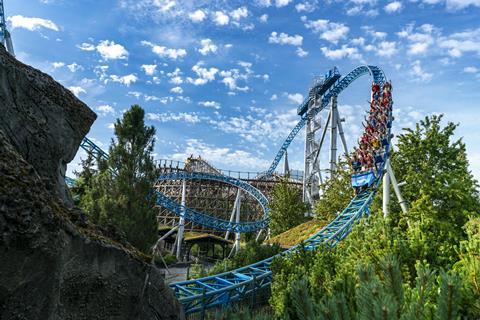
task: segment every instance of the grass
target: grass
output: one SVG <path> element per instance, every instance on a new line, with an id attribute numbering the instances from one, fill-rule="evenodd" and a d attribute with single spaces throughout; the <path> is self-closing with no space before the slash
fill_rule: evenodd
<path id="1" fill-rule="evenodd" d="M 269 239 L 265 243 L 269 244 L 278 243 L 281 247 L 285 248 L 289 248 L 294 246 L 300 243 L 319 231 L 327 224 L 327 221 L 322 220 L 312 219 L 295 227 L 284 232 Z"/>

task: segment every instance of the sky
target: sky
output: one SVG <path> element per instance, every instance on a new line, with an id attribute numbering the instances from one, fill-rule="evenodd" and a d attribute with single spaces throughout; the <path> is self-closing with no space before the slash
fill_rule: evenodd
<path id="1" fill-rule="evenodd" d="M 185 160 L 190 155 L 200 155 L 218 168 L 245 171 L 265 171 L 285 138 L 299 120 L 296 108 L 306 96 L 313 80 L 336 65 L 344 76 L 358 65 L 367 64 L 380 66 L 392 82 L 395 118 L 393 131 L 397 135 L 427 115 L 443 113 L 445 121 L 460 123 L 456 138 L 462 138 L 466 145 L 472 172 L 480 180 L 480 107 L 480 0 L 413 0 L 395 1 L 361 0 L 300 1 L 294 0 L 217 1 L 133 0 L 72 1 L 62 0 L 4 0 L 5 12 L 17 59 L 52 75 L 99 115 L 87 136 L 106 150 L 113 136 L 113 123 L 134 103 L 145 108 L 147 124 L 156 127 L 155 159 Z M 338 96 L 338 102 L 348 146 L 352 148 L 361 131 L 361 122 L 368 107 L 370 79 L 364 75 Z M 303 169 L 304 135 L 303 130 L 289 149 L 290 168 Z M 67 171 L 70 177 L 85 153 L 80 150 Z M 327 163 L 328 150 L 321 155 L 321 163 Z M 321 115 L 324 126 L 326 113 Z"/>

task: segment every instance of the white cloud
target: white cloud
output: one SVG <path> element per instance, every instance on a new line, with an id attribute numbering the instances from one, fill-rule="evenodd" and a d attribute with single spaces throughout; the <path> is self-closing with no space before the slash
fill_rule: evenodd
<path id="1" fill-rule="evenodd" d="M 145 73 L 147 75 L 151 76 L 155 73 L 157 65 L 155 64 L 147 65 L 149 64 L 145 64 L 141 66 L 141 68 Z"/>
<path id="2" fill-rule="evenodd" d="M 300 47 L 298 47 L 296 51 L 296 54 L 300 57 L 304 57 L 308 55 L 309 53 L 309 52 L 304 50 Z"/>
<path id="3" fill-rule="evenodd" d="M 198 123 L 201 121 L 200 117 L 195 113 L 189 113 L 181 112 L 179 113 L 147 113 L 146 116 L 147 119 L 162 122 L 162 123 L 175 121 L 176 122 L 181 121 L 193 124 Z"/>
<path id="4" fill-rule="evenodd" d="M 388 3 L 384 8 L 385 12 L 389 13 L 393 13 L 401 11 L 403 7 L 403 4 L 399 1 L 395 1 Z"/>
<path id="5" fill-rule="evenodd" d="M 229 134 L 234 134 L 239 136 L 249 142 L 254 142 L 258 144 L 262 142 L 267 142 L 271 144 L 275 141 L 280 143 L 287 136 L 290 131 L 298 122 L 298 116 L 295 108 L 280 112 L 258 112 L 258 108 L 250 108 L 250 112 L 246 115 L 226 117 L 222 116 L 218 119 L 210 119 L 209 123 L 215 128 Z M 283 94 L 287 97 L 287 92 Z"/>
<path id="6" fill-rule="evenodd" d="M 240 7 L 230 12 L 230 16 L 231 16 L 233 20 L 238 21 L 242 19 L 247 17 L 249 13 L 247 8 L 244 6 L 242 7 Z"/>
<path id="7" fill-rule="evenodd" d="M 428 24 L 424 24 L 416 28 L 415 32 L 413 24 L 409 24 L 401 31 L 396 34 L 401 38 L 404 38 L 408 40 L 409 44 L 407 53 L 410 55 L 416 55 L 423 54 L 427 53 L 430 48 L 435 42 L 434 35 L 439 31 L 432 25 Z"/>
<path id="8" fill-rule="evenodd" d="M 209 53 L 216 53 L 218 49 L 217 45 L 215 45 L 211 39 L 202 39 L 200 42 L 200 43 L 202 47 L 199 49 L 198 50 L 202 55 L 206 55 Z"/>
<path id="9" fill-rule="evenodd" d="M 285 33 L 281 33 L 279 34 L 276 32 L 272 32 L 268 40 L 269 43 L 273 43 L 282 45 L 286 45 L 301 46 L 303 41 L 303 37 L 297 34 L 293 36 L 289 36 L 289 35 Z"/>
<path id="10" fill-rule="evenodd" d="M 304 1 L 306 2 L 302 2 L 295 5 L 295 8 L 297 12 L 313 12 L 317 7 L 317 1 Z"/>
<path id="11" fill-rule="evenodd" d="M 121 45 L 109 40 L 102 40 L 96 47 L 96 48 L 99 53 L 102 57 L 103 59 L 108 60 L 123 59 L 127 59 L 129 54 L 127 50 Z"/>
<path id="12" fill-rule="evenodd" d="M 380 42 L 376 51 L 376 54 L 379 56 L 386 57 L 390 57 L 396 53 L 397 52 L 396 43 L 396 42 L 383 41 L 381 42 Z"/>
<path id="13" fill-rule="evenodd" d="M 480 7 L 480 0 L 446 0 L 446 6 L 448 10 L 450 10 L 454 11 L 464 9 L 470 6 L 473 6 Z"/>
<path id="14" fill-rule="evenodd" d="M 273 94 L 270 99 L 272 101 L 274 101 L 278 99 L 278 96 L 275 94 Z"/>
<path id="15" fill-rule="evenodd" d="M 65 63 L 63 62 L 53 62 L 52 65 L 55 69 L 60 68 L 65 66 Z"/>
<path id="16" fill-rule="evenodd" d="M 94 45 L 90 43 L 82 43 L 81 45 L 77 45 L 75 46 L 83 51 L 94 51 L 96 49 Z"/>
<path id="17" fill-rule="evenodd" d="M 275 0 L 275 6 L 278 8 L 286 6 L 292 1 L 290 0 Z"/>
<path id="18" fill-rule="evenodd" d="M 376 8 L 372 8 L 372 6 L 376 4 L 376 1 L 372 1 L 364 2 L 361 3 L 356 1 L 352 1 L 350 2 L 354 4 L 352 7 L 347 7 L 346 14 L 350 16 L 361 15 L 363 15 L 369 17 L 376 17 L 379 13 L 377 9 Z M 370 6 L 368 9 L 366 5 Z"/>
<path id="19" fill-rule="evenodd" d="M 126 94 L 129 96 L 133 96 L 137 99 L 143 98 L 146 102 L 153 101 L 158 101 L 163 104 L 171 103 L 172 102 L 176 99 L 177 101 L 184 100 L 186 99 L 178 95 L 176 98 L 170 96 L 162 97 L 152 96 L 154 95 L 148 95 L 141 92 L 135 91 L 130 91 Z"/>
<path id="20" fill-rule="evenodd" d="M 115 114 L 115 110 L 112 106 L 108 105 L 101 105 L 96 108 L 96 109 L 100 115 L 104 116 L 110 114 L 114 115 Z"/>
<path id="21" fill-rule="evenodd" d="M 187 82 L 191 83 L 197 86 L 199 85 L 203 85 L 211 81 L 215 80 L 215 76 L 218 72 L 219 70 L 218 69 L 213 67 L 209 68 L 207 68 L 203 67 L 204 63 L 203 61 L 199 61 L 197 64 L 192 67 L 192 71 L 196 72 L 197 77 L 196 79 L 190 78 L 192 77 L 187 77 Z"/>
<path id="22" fill-rule="evenodd" d="M 219 103 L 215 101 L 200 101 L 198 104 L 203 106 L 207 108 L 210 108 L 217 109 L 217 110 L 221 108 L 220 103 Z"/>
<path id="23" fill-rule="evenodd" d="M 362 37 L 358 37 L 360 38 L 355 38 L 350 41 L 353 45 L 360 46 L 364 46 L 365 42 L 365 39 Z"/>
<path id="24" fill-rule="evenodd" d="M 244 170 L 261 170 L 268 166 L 270 161 L 260 158 L 249 152 L 244 150 L 233 150 L 228 147 L 219 147 L 208 144 L 198 139 L 188 139 L 186 142 L 186 146 L 181 150 L 177 150 L 172 154 L 166 156 L 166 158 L 181 161 L 183 161 L 192 155 L 196 156 L 199 155 L 206 160 L 219 168 L 223 168 L 235 166 Z"/>
<path id="25" fill-rule="evenodd" d="M 192 22 L 197 23 L 202 22 L 206 17 L 206 13 L 203 11 L 199 9 L 191 13 L 189 13 L 189 17 Z"/>
<path id="26" fill-rule="evenodd" d="M 86 90 L 79 86 L 71 86 L 67 88 L 74 94 L 74 95 L 78 97 L 80 94 L 81 93 L 86 93 Z"/>
<path id="27" fill-rule="evenodd" d="M 470 52 L 477 53 L 475 54 L 480 55 L 480 28 L 476 29 L 466 30 L 462 32 L 458 32 L 446 37 L 441 37 L 438 39 L 439 47 L 447 50 L 448 54 L 452 57 L 456 58 L 460 57 L 464 54 Z"/>
<path id="28" fill-rule="evenodd" d="M 259 21 L 263 23 L 266 23 L 268 20 L 268 14 L 264 14 L 260 16 Z"/>
<path id="29" fill-rule="evenodd" d="M 161 12 L 167 12 L 174 8 L 176 5 L 177 4 L 175 0 L 155 0 L 154 2 L 153 0 L 153 5 Z"/>
<path id="30" fill-rule="evenodd" d="M 181 70 L 177 67 L 173 72 L 167 73 L 167 77 L 171 78 L 170 79 L 169 81 L 170 83 L 178 85 L 183 83 L 184 82 L 181 76 L 182 74 Z"/>
<path id="31" fill-rule="evenodd" d="M 287 96 L 288 99 L 296 104 L 301 104 L 303 101 L 303 95 L 299 93 L 296 93 L 292 94 L 288 93 Z"/>
<path id="32" fill-rule="evenodd" d="M 409 46 L 409 54 L 414 55 L 421 54 L 426 52 L 429 46 L 430 45 L 426 42 L 416 42 L 418 43 L 414 43 Z"/>
<path id="33" fill-rule="evenodd" d="M 83 67 L 80 65 L 74 62 L 74 63 L 67 65 L 67 68 L 73 73 L 80 70 L 83 70 Z"/>
<path id="34" fill-rule="evenodd" d="M 215 24 L 221 26 L 229 24 L 230 19 L 228 15 L 221 11 L 216 11 L 213 15 L 213 20 Z"/>
<path id="35" fill-rule="evenodd" d="M 463 69 L 463 72 L 468 73 L 477 74 L 475 73 L 480 73 L 480 68 L 479 68 L 472 66 L 468 66 Z"/>
<path id="36" fill-rule="evenodd" d="M 433 78 L 433 74 L 427 72 L 423 69 L 419 60 L 417 60 L 412 63 L 411 68 L 410 74 L 414 77 L 416 81 L 419 81 L 428 82 Z"/>
<path id="37" fill-rule="evenodd" d="M 138 77 L 134 74 L 131 74 L 123 76 L 114 75 L 110 75 L 110 79 L 114 82 L 117 82 L 125 85 L 128 87 L 133 83 L 135 83 L 138 79 Z"/>
<path id="38" fill-rule="evenodd" d="M 321 39 L 337 44 L 336 43 L 340 40 L 346 38 L 349 31 L 349 27 L 342 23 L 329 22 L 329 20 L 321 19 L 313 21 L 309 20 L 304 16 L 301 17 L 302 21 L 306 24 L 304 24 L 306 28 L 311 29 L 315 33 L 319 34 Z"/>
<path id="39" fill-rule="evenodd" d="M 342 45 L 341 48 L 337 49 L 330 49 L 326 47 L 322 47 L 321 50 L 325 57 L 334 60 L 342 59 L 343 58 L 348 57 L 352 59 L 361 60 L 362 58 L 361 54 L 359 53 L 357 48 L 355 47 L 349 47 L 346 45 Z"/>
<path id="40" fill-rule="evenodd" d="M 220 76 L 224 78 L 221 81 L 224 85 L 228 87 L 230 91 L 240 91 L 245 92 L 249 90 L 249 87 L 245 85 L 245 86 L 241 87 L 237 84 L 239 80 L 247 81 L 247 80 L 249 76 L 252 72 L 249 68 L 246 68 L 247 72 L 247 73 L 243 74 L 237 69 L 223 70 L 220 72 Z"/>
<path id="41" fill-rule="evenodd" d="M 374 30 L 371 26 L 362 26 L 361 29 L 365 30 L 366 34 L 370 35 L 374 40 L 382 40 L 386 38 L 387 37 L 387 33 Z"/>
<path id="42" fill-rule="evenodd" d="M 177 59 L 185 57 L 187 55 L 187 51 L 184 49 L 178 49 L 168 48 L 164 46 L 162 46 L 156 45 L 148 41 L 142 41 L 141 44 L 152 48 L 152 52 L 163 58 L 167 58 L 173 60 L 177 60 Z"/>
<path id="43" fill-rule="evenodd" d="M 45 19 L 34 17 L 25 17 L 21 15 L 15 15 L 7 18 L 7 21 L 11 23 L 12 30 L 17 28 L 21 28 L 29 30 L 34 31 L 38 30 L 42 28 L 49 29 L 55 31 L 59 31 L 58 27 L 53 21 Z"/>
<path id="44" fill-rule="evenodd" d="M 170 88 L 170 92 L 178 94 L 182 94 L 183 93 L 183 89 L 181 87 L 177 86 L 178 87 L 175 87 L 171 89 Z"/>

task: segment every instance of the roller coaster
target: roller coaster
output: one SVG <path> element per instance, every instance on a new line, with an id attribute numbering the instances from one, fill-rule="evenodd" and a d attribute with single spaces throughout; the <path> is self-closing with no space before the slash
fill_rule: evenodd
<path id="1" fill-rule="evenodd" d="M 191 172 L 181 171 L 161 173 L 157 181 L 174 181 L 178 180 L 183 182 L 182 201 L 179 203 L 156 189 L 157 204 L 169 210 L 180 217 L 180 228 L 186 220 L 217 230 L 237 233 L 251 232 L 268 228 L 268 200 L 260 191 L 249 183 L 214 170 L 211 172 Z M 342 131 L 336 108 L 336 100 L 339 94 L 361 75 L 370 75 L 380 94 L 383 90 L 387 81 L 381 68 L 369 65 L 358 67 L 342 78 L 337 69 L 332 69 L 319 81 L 312 86 L 308 96 L 297 109 L 301 119 L 288 135 L 267 171 L 258 175 L 256 179 L 270 179 L 291 143 L 303 127 L 307 126 L 306 136 L 305 169 L 303 178 L 304 200 L 312 202 L 312 195 L 317 191 L 311 186 L 316 184 L 315 176 L 320 176 L 319 168 L 315 168 L 321 148 L 314 141 L 315 117 L 330 104 L 332 108 L 328 118 L 335 132 L 337 124 Z M 258 291 L 269 287 L 272 280 L 272 272 L 269 268 L 274 258 L 299 250 L 300 246 L 296 246 L 286 251 L 259 262 L 217 275 L 169 284 L 176 296 L 183 305 L 186 315 L 220 306 L 224 307 L 250 296 L 254 297 Z M 301 247 L 311 250 L 321 246 L 327 248 L 334 247 L 350 233 L 354 224 L 362 218 L 369 215 L 369 209 L 383 177 L 384 183 L 384 214 L 386 210 L 385 199 L 389 199 L 388 188 L 390 178 L 402 209 L 406 210 L 391 168 L 389 162 L 389 152 L 391 144 L 392 101 L 389 97 L 388 114 L 388 128 L 379 153 L 375 155 L 373 168 L 352 174 L 352 186 L 356 189 L 356 194 L 344 210 L 321 230 L 302 243 Z M 239 212 L 236 220 L 223 220 L 187 207 L 185 203 L 185 184 L 187 180 L 215 181 L 231 185 L 251 195 L 260 205 L 263 213 L 258 221 L 239 222 Z M 11 37 L 6 27 L 3 0 L 0 0 L 0 40 L 10 54 L 14 55 Z M 79 147 L 99 158 L 108 158 L 107 154 L 93 142 L 85 137 Z M 66 177 L 66 183 L 71 186 L 75 180 Z M 336 152 L 331 152 L 331 168 Z M 342 132 L 341 134 L 345 150 L 346 144 Z M 353 161 L 353 170 L 360 171 L 355 166 Z M 337 138 L 332 136 L 332 143 Z M 375 98 L 372 93 L 372 103 Z"/>
<path id="2" fill-rule="evenodd" d="M 212 308 L 225 306 L 256 294 L 260 290 L 268 288 L 272 280 L 270 265 L 277 256 L 283 256 L 300 249 L 296 246 L 280 254 L 244 267 L 212 276 L 169 284 L 184 307 L 186 315 Z M 369 215 L 369 208 L 380 184 L 385 171 L 389 169 L 390 131 L 393 118 L 391 112 L 393 103 L 390 99 L 388 119 L 390 125 L 382 146 L 383 153 L 375 158 L 375 170 L 352 175 L 352 185 L 359 191 L 342 212 L 324 228 L 300 245 L 308 250 L 321 246 L 334 247 L 349 234 L 354 224 L 362 218 Z M 179 171 L 163 173 L 159 176 L 158 181 L 181 180 L 206 180 L 217 181 L 235 186 L 254 197 L 261 206 L 263 213 L 259 221 L 245 222 L 219 219 L 208 214 L 188 208 L 183 201 L 179 203 L 157 190 L 157 204 L 170 210 L 184 220 L 189 220 L 216 230 L 238 233 L 251 232 L 268 228 L 268 200 L 259 190 L 247 182 L 225 175 L 220 172 L 186 172 Z M 258 175 L 257 179 L 270 179 L 294 138 L 307 123 L 336 99 L 339 94 L 358 78 L 364 75 L 370 75 L 373 81 L 382 91 L 387 78 L 379 67 L 369 65 L 358 67 L 342 78 L 335 67 L 323 79 L 312 87 L 308 96 L 297 109 L 301 119 L 288 135 L 267 171 Z M 86 137 L 80 146 L 85 150 L 104 159 L 108 155 Z"/>

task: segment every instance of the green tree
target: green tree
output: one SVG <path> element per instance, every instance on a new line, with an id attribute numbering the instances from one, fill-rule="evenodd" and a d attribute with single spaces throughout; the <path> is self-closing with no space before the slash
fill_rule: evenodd
<path id="1" fill-rule="evenodd" d="M 100 222 L 100 208 L 98 205 L 98 201 L 100 197 L 100 190 L 94 187 L 97 181 L 97 170 L 94 168 L 97 161 L 91 153 L 87 153 L 87 158 L 81 161 L 82 170 L 79 172 L 75 172 L 76 178 L 73 188 L 71 189 L 75 205 L 81 207 L 92 222 L 96 224 Z"/>
<path id="2" fill-rule="evenodd" d="M 441 126 L 443 115 L 432 115 L 417 123 L 414 129 L 406 129 L 398 138 L 397 151 L 392 158 L 392 165 L 399 180 L 405 181 L 406 185 L 402 187 L 402 194 L 410 205 L 409 213 L 405 215 L 400 215 L 400 207 L 393 201 L 392 209 L 397 212 L 399 218 L 398 225 L 405 234 L 413 252 L 413 259 L 425 259 L 433 266 L 450 267 L 456 258 L 456 248 L 461 240 L 466 239 L 466 233 L 462 227 L 468 220 L 469 216 L 478 215 L 478 209 L 480 205 L 477 182 L 469 171 L 465 145 L 461 139 L 454 140 L 453 136 L 458 125 L 448 122 L 445 126 Z"/>
<path id="3" fill-rule="evenodd" d="M 464 226 L 468 236 L 468 240 L 461 241 L 459 253 L 460 259 L 452 268 L 460 274 L 463 280 L 463 285 L 462 290 L 464 298 L 462 302 L 463 316 L 469 319 L 480 319 L 480 218 L 473 218 Z"/>
<path id="4" fill-rule="evenodd" d="M 352 198 L 353 192 L 351 184 L 351 170 L 349 170 L 345 161 L 341 161 L 336 168 L 332 175 L 333 177 L 327 180 L 320 185 L 321 195 L 319 200 L 315 203 L 314 207 L 315 219 L 331 221 L 335 216 L 342 212 Z"/>
<path id="5" fill-rule="evenodd" d="M 133 105 L 128 111 L 124 113 L 122 119 L 117 119 L 113 129 L 116 139 L 112 139 L 108 154 L 108 159 L 98 159 L 98 171 L 91 176 L 89 163 L 84 164 L 85 170 L 79 175 L 85 188 L 80 204 L 87 212 L 94 222 L 102 224 L 112 224 L 123 232 L 129 242 L 142 251 L 147 252 L 156 240 L 157 236 L 157 230 L 156 213 L 154 207 L 156 199 L 155 195 L 152 191 L 152 187 L 159 173 L 151 156 L 154 146 L 155 129 L 151 126 L 146 126 L 144 122 L 144 111 L 139 105 Z"/>
<path id="6" fill-rule="evenodd" d="M 394 200 L 391 204 L 391 214 L 384 219 L 377 201 L 371 208 L 371 216 L 355 224 L 351 233 L 333 249 L 319 248 L 313 252 L 293 254 L 274 260 L 272 266 L 273 276 L 271 305 L 277 316 L 294 319 L 298 308 L 292 305 L 294 291 L 298 289 L 297 281 L 305 280 L 308 292 L 320 315 L 318 319 L 348 319 L 347 314 L 353 319 L 369 318 L 408 319 L 455 319 L 461 316 L 475 319 L 479 317 L 480 290 L 478 285 L 480 277 L 478 203 L 477 184 L 468 170 L 464 144 L 459 140 L 454 140 L 453 136 L 456 125 L 449 123 L 445 126 L 441 125 L 442 116 L 433 116 L 420 121 L 415 129 L 406 131 L 399 136 L 398 151 L 392 156 L 392 165 L 399 181 L 407 181 L 402 190 L 410 209 L 405 215 Z M 332 196 L 319 200 L 329 202 L 321 205 L 327 209 L 337 201 L 334 192 Z M 302 306 L 303 313 L 311 307 Z M 461 227 L 472 217 L 466 228 Z M 338 305 L 337 301 L 345 301 L 344 305 Z M 338 187 L 333 180 L 331 187 Z"/>
<path id="7" fill-rule="evenodd" d="M 225 272 L 251 264 L 271 257 L 283 251 L 283 250 L 278 244 L 268 245 L 263 245 L 252 239 L 246 243 L 244 247 L 240 248 L 240 250 L 231 257 L 218 262 L 210 269 L 208 273 L 212 275 Z"/>
<path id="8" fill-rule="evenodd" d="M 288 182 L 288 177 L 284 177 L 274 188 L 272 198 L 269 205 L 270 211 L 270 229 L 273 236 L 283 232 L 305 221 L 306 221 L 305 214 L 309 208 L 302 200 L 302 195 L 299 189 Z"/>

